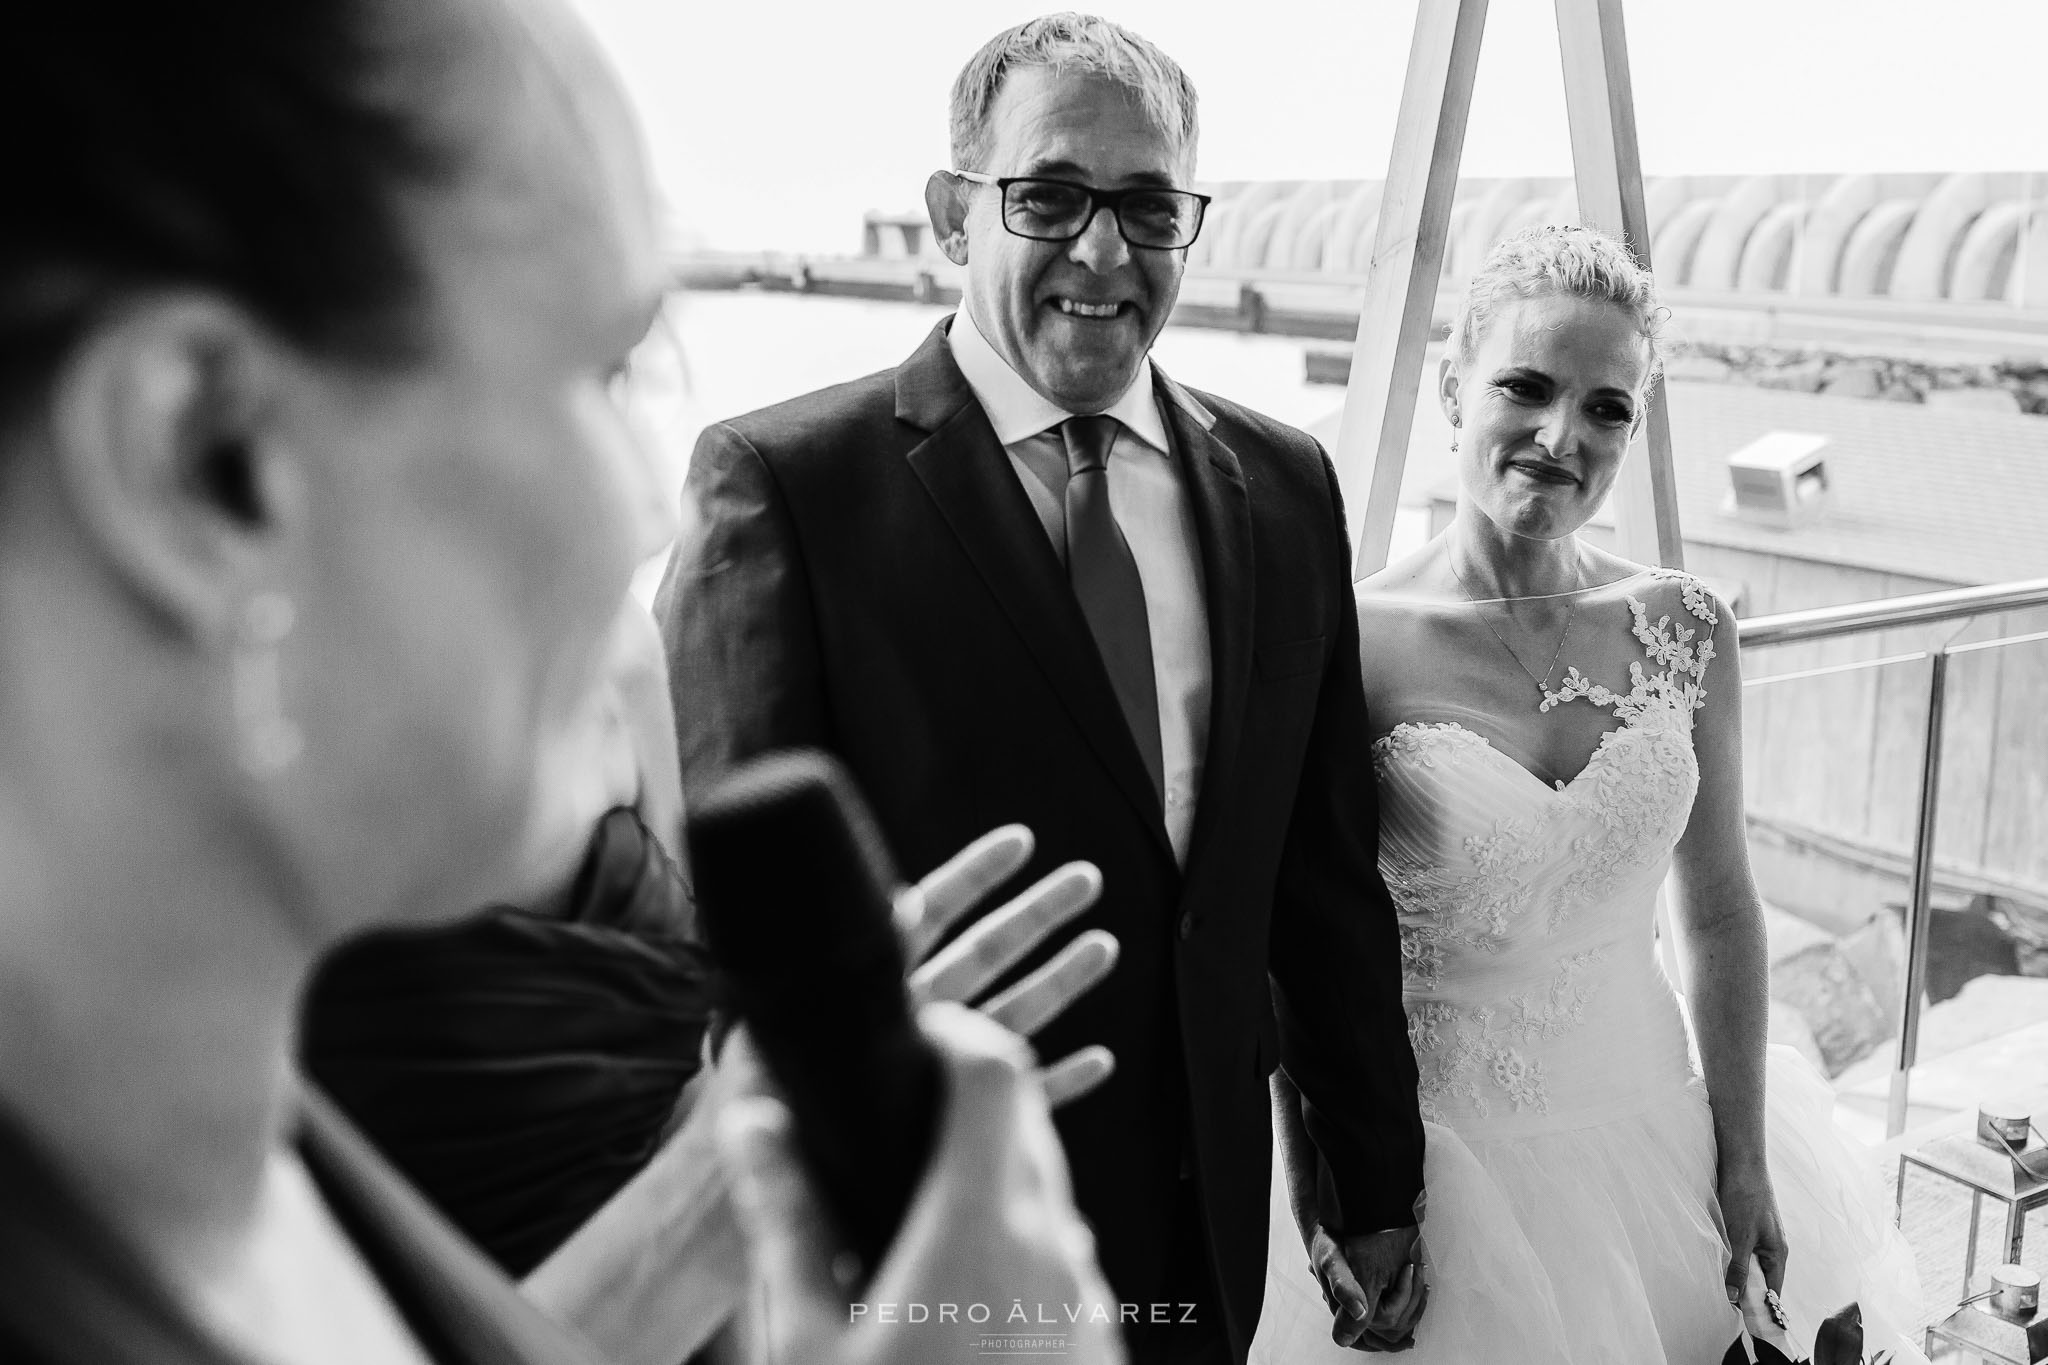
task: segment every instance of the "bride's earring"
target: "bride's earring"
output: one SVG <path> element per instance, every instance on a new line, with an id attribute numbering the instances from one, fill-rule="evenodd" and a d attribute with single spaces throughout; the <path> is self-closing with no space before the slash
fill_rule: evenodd
<path id="1" fill-rule="evenodd" d="M 1460 421 L 1454 411 L 1451 420 L 1454 429 L 1450 441 L 1450 449 L 1453 453 L 1459 450 L 1459 439 L 1458 430 L 1461 425 Z"/>
<path id="2" fill-rule="evenodd" d="M 231 689 L 239 759 L 250 776 L 262 779 L 278 776 L 297 760 L 304 748 L 302 730 L 284 713 L 280 663 L 281 646 L 294 629 L 295 611 L 291 598 L 278 591 L 265 591 L 250 599 L 241 613 L 231 667 Z"/>

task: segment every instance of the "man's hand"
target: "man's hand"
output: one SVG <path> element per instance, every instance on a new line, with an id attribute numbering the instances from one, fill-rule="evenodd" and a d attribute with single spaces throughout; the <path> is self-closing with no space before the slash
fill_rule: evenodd
<path id="1" fill-rule="evenodd" d="M 1340 1238 L 1318 1223 L 1308 1248 L 1309 1260 L 1335 1318 L 1331 1337 L 1339 1345 L 1368 1352 L 1405 1350 L 1413 1346 L 1413 1331 L 1427 1303 L 1426 1260 L 1417 1225 Z"/>
<path id="2" fill-rule="evenodd" d="M 1041 1093 L 1029 1076 L 1025 1050 L 1014 1037 L 958 1007 L 939 1005 L 922 1010 L 919 1022 L 945 1058 L 947 1104 L 930 1166 L 892 1246 L 859 1302 L 851 1304 L 834 1272 L 834 1247 L 828 1220 L 797 1155 L 790 1117 L 764 1076 L 755 1076 L 756 1095 L 732 1101 L 721 1119 L 720 1142 L 762 1309 L 756 1321 L 769 1359 L 813 1365 L 947 1365 L 961 1359 L 977 1329 L 959 1317 L 960 1305 L 1024 1302 L 1058 1315 L 1065 1351 L 1079 1365 L 1116 1365 L 1123 1360 L 1116 1305 L 1094 1263 L 1093 1238 L 1072 1205 L 1066 1166 Z M 752 1065 L 742 1038 L 735 1065 Z"/>
<path id="3" fill-rule="evenodd" d="M 1101 874 L 1085 861 L 1066 864 L 1002 906 L 989 911 L 941 950 L 933 951 L 954 923 L 981 905 L 1028 860 L 1035 845 L 1030 831 L 1021 825 L 1004 827 L 985 835 L 900 896 L 896 917 L 911 961 L 920 963 L 908 979 L 914 1002 L 975 1002 L 1003 975 L 1058 930 L 1093 905 L 1101 890 Z M 981 1011 L 1019 1035 L 1031 1036 L 1107 975 L 1119 956 L 1116 938 L 1100 929 L 1080 933 L 1055 956 L 1016 984 L 979 1004 Z M 1059 1060 L 1042 1073 L 1048 1099 L 1056 1107 L 1090 1091 L 1111 1075 L 1114 1059 L 1106 1048 L 1092 1045 Z"/>

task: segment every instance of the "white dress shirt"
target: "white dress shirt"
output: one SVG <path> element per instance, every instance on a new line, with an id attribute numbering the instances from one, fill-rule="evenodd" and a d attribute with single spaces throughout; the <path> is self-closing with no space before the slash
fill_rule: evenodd
<path id="1" fill-rule="evenodd" d="M 1202 776 L 1211 701 L 1210 646 L 1199 544 L 1187 493 L 1155 395 L 1148 358 L 1127 391 L 1104 413 L 1121 423 L 1106 471 L 1111 509 L 1135 559 L 1143 585 L 1153 657 L 1160 727 L 1165 826 L 1178 861 L 1185 866 Z M 991 423 L 1056 552 L 1064 559 L 1067 459 L 1060 425 L 1073 416 L 1036 392 L 980 334 L 963 303 L 948 334 L 952 355 Z"/>

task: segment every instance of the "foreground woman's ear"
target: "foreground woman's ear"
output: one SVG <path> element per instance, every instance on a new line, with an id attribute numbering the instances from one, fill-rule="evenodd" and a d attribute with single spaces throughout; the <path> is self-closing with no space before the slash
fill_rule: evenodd
<path id="1" fill-rule="evenodd" d="M 218 299 L 169 294 L 140 301 L 98 325 L 66 356 L 53 386 L 47 426 L 59 497 L 109 571 L 174 629 L 196 640 L 226 640 L 248 598 L 277 581 L 275 556 L 282 532 L 300 522 L 302 480 L 283 453 L 277 430 L 282 386 L 292 367 L 285 347 L 241 312 Z"/>

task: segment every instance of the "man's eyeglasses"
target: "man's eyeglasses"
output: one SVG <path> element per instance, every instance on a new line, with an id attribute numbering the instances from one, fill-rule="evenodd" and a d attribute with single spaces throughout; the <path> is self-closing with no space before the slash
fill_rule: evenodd
<path id="1" fill-rule="evenodd" d="M 1062 242 L 1080 238 L 1103 208 L 1111 211 L 1123 239 L 1133 247 L 1160 250 L 1187 248 L 1197 239 L 1211 196 L 1180 190 L 1145 186 L 1106 191 L 1063 180 L 1034 177 L 995 177 L 981 173 L 955 170 L 950 173 L 969 182 L 997 187 L 1002 193 L 1002 221 L 1009 233 L 1032 240 Z"/>

